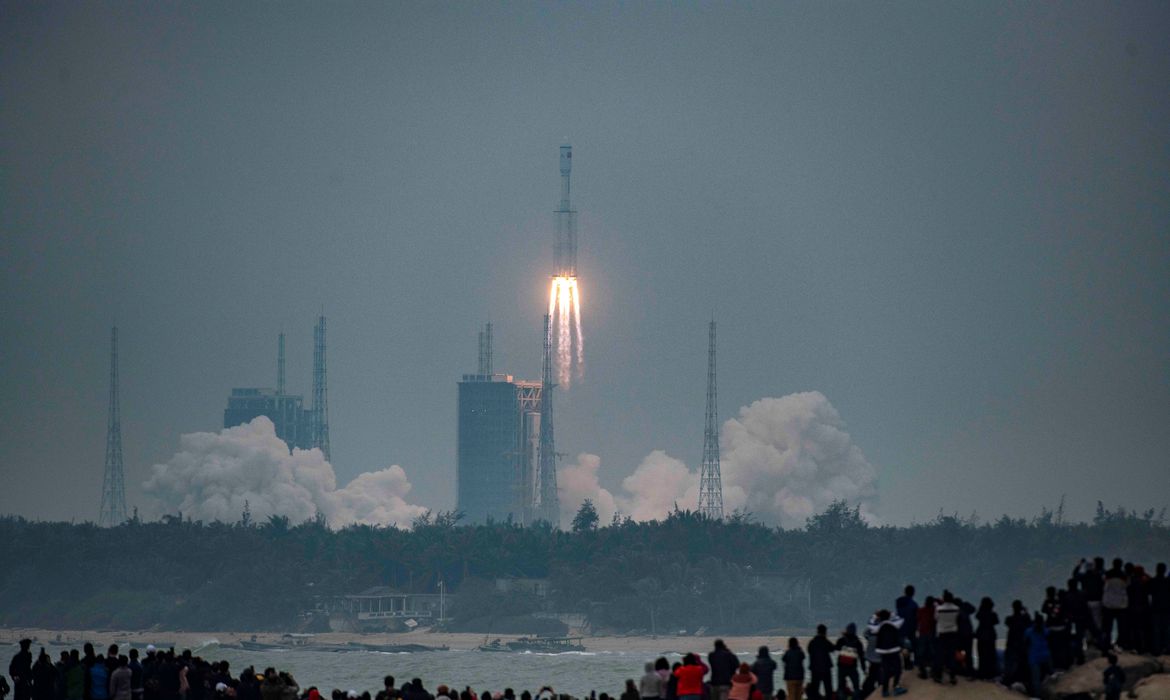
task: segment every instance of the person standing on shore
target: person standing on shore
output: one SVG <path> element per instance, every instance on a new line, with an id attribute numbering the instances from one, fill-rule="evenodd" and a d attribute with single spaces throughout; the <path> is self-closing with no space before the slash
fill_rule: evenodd
<path id="1" fill-rule="evenodd" d="M 1028 669 L 1026 632 L 1031 627 L 1031 617 L 1021 601 L 1017 599 L 1012 602 L 1012 614 L 1006 618 L 1005 623 L 1007 629 L 1006 636 L 1004 673 L 1003 677 L 1005 685 L 1010 685 L 1017 681 L 1026 682 L 1029 676 Z"/>
<path id="2" fill-rule="evenodd" d="M 14 700 L 30 700 L 32 687 L 32 669 L 33 661 L 30 649 L 31 639 L 22 639 L 19 643 L 20 650 L 13 657 L 10 662 L 8 672 L 11 679 L 14 692 Z"/>
<path id="3" fill-rule="evenodd" d="M 729 692 L 729 700 L 750 700 L 752 690 L 757 682 L 757 677 L 751 670 L 747 663 L 741 663 L 738 668 L 737 672 L 731 677 L 731 688 Z"/>
<path id="4" fill-rule="evenodd" d="M 804 669 L 805 655 L 796 637 L 790 637 L 787 649 L 781 658 L 784 669 L 783 676 L 787 691 L 787 700 L 802 700 L 803 692 L 805 668 Z"/>
<path id="5" fill-rule="evenodd" d="M 722 639 L 716 639 L 714 643 L 714 649 L 708 656 L 708 662 L 710 666 L 710 678 L 711 700 L 727 700 L 731 685 L 731 679 L 739 664 L 739 660 L 727 647 Z"/>
<path id="6" fill-rule="evenodd" d="M 644 673 L 639 682 L 638 692 L 642 700 L 656 700 L 662 697 L 664 693 L 662 689 L 663 683 L 661 676 L 656 672 L 654 662 L 647 662 L 644 667 Z"/>
<path id="7" fill-rule="evenodd" d="M 1034 618 L 1033 624 L 1025 634 L 1031 683 L 1029 689 L 1033 696 L 1039 696 L 1041 687 L 1044 680 L 1051 672 L 1051 653 L 1049 642 L 1048 633 L 1044 623 L 1044 616 L 1038 612 Z"/>
<path id="8" fill-rule="evenodd" d="M 927 596 L 923 605 L 917 610 L 917 644 L 916 657 L 919 678 L 925 680 L 928 676 L 928 672 L 931 666 L 937 665 L 935 624 L 936 599 L 932 596 Z"/>
<path id="9" fill-rule="evenodd" d="M 901 632 L 904 646 L 910 651 L 907 657 L 906 669 L 913 669 L 916 661 L 917 643 L 917 613 L 920 607 L 914 599 L 915 588 L 912 584 L 904 587 L 904 595 L 895 600 L 895 614 L 903 620 Z"/>
<path id="10" fill-rule="evenodd" d="M 892 617 L 890 611 L 884 609 L 877 612 L 877 624 L 870 629 L 875 635 L 876 650 L 881 659 L 882 697 L 889 697 L 891 693 L 891 681 L 893 688 L 893 695 L 901 695 L 907 692 L 900 684 L 903 663 L 901 657 L 902 648 L 901 641 L 901 635 L 902 621 L 898 618 Z"/>
<path id="11" fill-rule="evenodd" d="M 38 700 L 56 700 L 56 683 L 57 671 L 49 655 L 42 648 L 32 669 L 33 689 L 33 699 Z"/>
<path id="12" fill-rule="evenodd" d="M 1109 653 L 1106 658 L 1108 663 L 1107 667 L 1103 673 L 1103 683 L 1105 691 L 1105 700 L 1120 700 L 1121 696 L 1126 680 L 1126 675 L 1123 669 L 1118 665 L 1118 658 L 1114 653 Z"/>
<path id="13" fill-rule="evenodd" d="M 697 654 L 689 653 L 684 658 L 683 664 L 672 673 L 677 680 L 677 692 L 678 700 L 700 700 L 703 694 L 703 679 L 709 669 L 700 659 Z"/>
<path id="14" fill-rule="evenodd" d="M 85 670 L 80 661 L 78 649 L 72 649 L 69 653 L 69 660 L 64 669 L 65 700 L 84 700 L 85 680 Z"/>
<path id="15" fill-rule="evenodd" d="M 1167 565 L 1164 561 L 1156 565 L 1156 573 L 1149 583 L 1152 625 L 1151 641 L 1152 645 L 1152 653 L 1160 655 L 1165 654 L 1170 654 L 1170 580 L 1167 576 Z"/>
<path id="16" fill-rule="evenodd" d="M 122 655 L 115 659 L 116 666 L 114 671 L 110 675 L 109 683 L 110 687 L 110 696 L 111 700 L 132 700 L 132 672 L 129 667 L 128 657 Z"/>
<path id="17" fill-rule="evenodd" d="M 1128 606 L 1128 580 L 1122 566 L 1122 559 L 1114 558 L 1112 567 L 1105 573 L 1102 598 L 1102 650 L 1109 650 L 1114 642 L 1113 636 L 1114 624 L 1118 626 L 1118 632 L 1116 642 L 1119 647 L 1126 645 L 1128 641 L 1125 637 L 1125 624 L 1126 610 Z"/>
<path id="18" fill-rule="evenodd" d="M 976 638 L 978 658 L 978 677 L 985 680 L 991 680 L 999 676 L 1000 672 L 996 647 L 996 627 L 1000 621 L 994 609 L 994 603 L 990 597 L 983 597 L 976 617 L 978 624 L 975 634 Z"/>
<path id="19" fill-rule="evenodd" d="M 831 698 L 833 694 L 831 678 L 833 666 L 832 661 L 832 654 L 835 648 L 833 644 L 827 637 L 827 627 L 823 624 L 818 624 L 816 634 L 808 644 L 808 650 L 810 677 L 810 695 L 816 692 L 826 698 Z M 820 692 L 823 687 L 823 693 Z"/>
<path id="20" fill-rule="evenodd" d="M 770 652 L 768 646 L 761 646 L 758 651 L 758 655 L 751 669 L 757 678 L 756 685 L 762 696 L 763 700 L 772 700 L 775 691 L 774 676 L 777 665 L 776 661 L 770 656 Z"/>
<path id="21" fill-rule="evenodd" d="M 838 696 L 842 698 L 848 697 L 856 699 L 860 696 L 861 686 L 859 665 L 863 671 L 866 662 L 865 657 L 865 649 L 857 633 L 856 625 L 851 622 L 847 626 L 843 633 L 836 642 L 835 647 L 838 653 L 837 670 Z M 846 687 L 850 688 L 846 697 Z"/>
<path id="22" fill-rule="evenodd" d="M 956 655 L 959 649 L 958 636 L 958 618 L 961 610 L 956 603 L 953 594 L 948 590 L 943 593 L 942 603 L 937 606 L 935 613 L 937 640 L 937 658 L 933 670 L 934 680 L 941 681 L 944 667 L 949 674 L 951 685 L 956 684 L 957 664 Z"/>

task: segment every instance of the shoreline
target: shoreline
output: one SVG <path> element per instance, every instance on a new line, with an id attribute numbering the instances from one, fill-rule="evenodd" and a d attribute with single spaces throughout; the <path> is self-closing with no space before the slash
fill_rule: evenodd
<path id="1" fill-rule="evenodd" d="M 272 644 L 287 643 L 281 632 L 195 631 L 97 629 L 52 629 L 36 627 L 1 627 L 0 644 L 14 644 L 23 638 L 34 639 L 34 644 L 79 646 L 87 640 L 102 648 L 112 643 L 127 644 L 141 649 L 150 643 L 160 647 L 174 646 L 177 651 L 188 649 L 194 650 L 212 644 L 238 644 L 245 641 Z M 782 648 L 789 636 L 795 636 L 805 643 L 808 634 L 781 635 L 627 636 L 583 636 L 582 642 L 588 651 L 637 652 L 657 655 L 675 653 L 697 652 L 705 655 L 713 647 L 714 639 L 723 639 L 736 654 L 750 652 L 753 657 L 759 646 L 767 646 L 774 651 Z M 514 640 L 528 635 L 487 634 L 460 632 L 434 632 L 424 631 L 396 632 L 350 633 L 326 632 L 312 635 L 313 644 L 342 645 L 352 642 L 366 644 L 404 645 L 411 644 L 433 647 L 448 647 L 451 651 L 474 650 L 484 642 L 499 638 L 505 641 Z"/>

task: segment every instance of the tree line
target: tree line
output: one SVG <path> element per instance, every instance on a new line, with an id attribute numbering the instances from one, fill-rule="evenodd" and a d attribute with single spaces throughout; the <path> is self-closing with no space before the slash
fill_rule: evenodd
<path id="1" fill-rule="evenodd" d="M 410 592 L 436 592 L 440 580 L 454 597 L 451 613 L 459 621 L 494 614 L 514 616 L 544 611 L 583 615 L 594 632 L 692 633 L 700 628 L 723 634 L 805 629 L 818 622 L 836 624 L 865 619 L 877 607 L 887 607 L 906 582 L 927 593 L 949 588 L 970 599 L 989 594 L 1003 607 L 1015 598 L 1037 605 L 1046 585 L 1062 585 L 1080 557 L 1115 556 L 1149 564 L 1170 558 L 1170 530 L 1162 513 L 1099 508 L 1092 522 L 1066 522 L 1060 508 L 1029 519 L 1004 517 L 992 522 L 941 514 L 929 522 L 902 527 L 866 525 L 857 509 L 838 501 L 797 530 L 768 527 L 741 513 L 716 522 L 680 509 L 661 521 L 639 522 L 621 518 L 603 526 L 584 511 L 566 532 L 541 523 L 529 527 L 507 522 L 467 525 L 454 513 L 426 514 L 407 529 L 355 525 L 333 531 L 321 517 L 295 524 L 286 518 L 203 523 L 172 515 L 151 523 L 134 518 L 116 528 L 0 517 L 0 625 L 87 628 L 288 631 L 304 627 L 303 612 L 328 597 L 358 592 L 372 586 L 389 586 Z M 500 577 L 549 579 L 548 597 L 496 592 L 489 583 Z"/>

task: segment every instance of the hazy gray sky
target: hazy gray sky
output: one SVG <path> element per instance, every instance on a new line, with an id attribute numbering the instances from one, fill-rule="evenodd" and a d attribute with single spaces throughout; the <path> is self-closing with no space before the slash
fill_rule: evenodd
<path id="1" fill-rule="evenodd" d="M 1088 517 L 1097 499 L 1129 507 L 1170 506 L 1170 4 L 1163 3 L 281 3 L 3 3 L 0 10 L 0 511 L 47 518 L 97 518 L 105 439 L 108 329 L 115 318 L 121 329 L 127 496 L 133 506 L 151 465 L 171 457 L 183 432 L 218 429 L 230 387 L 275 384 L 276 335 L 287 331 L 289 388 L 309 394 L 313 318 L 323 305 L 328 317 L 333 457 L 340 479 L 392 464 L 403 465 L 419 504 L 454 506 L 455 381 L 475 366 L 477 325 L 496 322 L 496 369 L 537 378 L 561 141 L 573 143 L 586 340 L 586 375 L 558 404 L 558 447 L 600 456 L 602 481 L 612 488 L 655 448 L 696 466 L 702 444 L 707 319 L 720 321 L 720 409 L 725 418 L 756 399 L 812 390 L 824 392 L 879 475 L 877 514 L 890 523 L 929 519 L 938 512 L 1034 514 L 1067 494 L 1070 514 Z"/>

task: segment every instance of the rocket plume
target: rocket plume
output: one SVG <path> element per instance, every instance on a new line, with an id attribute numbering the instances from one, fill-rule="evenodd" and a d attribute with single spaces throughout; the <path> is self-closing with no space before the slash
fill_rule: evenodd
<path id="1" fill-rule="evenodd" d="M 577 277 L 553 277 L 549 297 L 549 313 L 552 325 L 552 337 L 555 347 L 556 372 L 558 384 L 565 388 L 569 387 L 573 378 L 581 379 L 583 371 L 583 337 L 580 313 L 580 295 Z"/>

